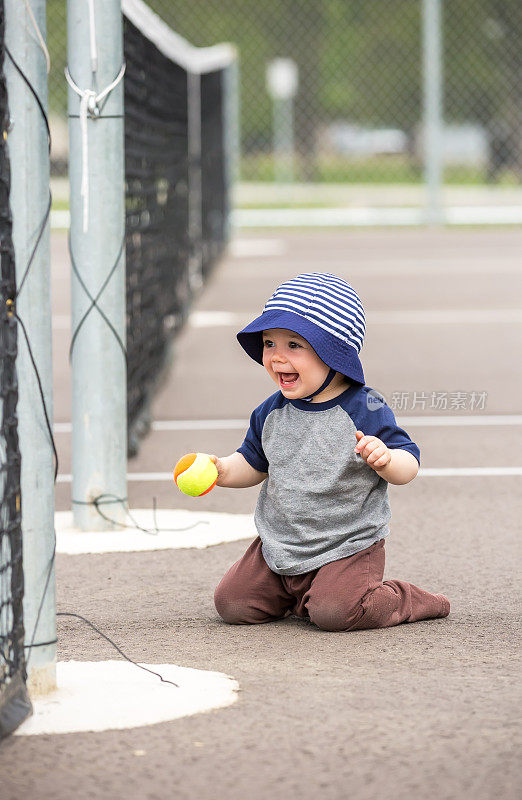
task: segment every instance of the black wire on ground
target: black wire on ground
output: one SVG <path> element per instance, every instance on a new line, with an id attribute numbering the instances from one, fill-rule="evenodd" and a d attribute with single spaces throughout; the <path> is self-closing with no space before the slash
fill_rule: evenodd
<path id="1" fill-rule="evenodd" d="M 68 612 L 57 612 L 57 616 L 66 616 L 80 619 L 88 625 L 100 636 L 112 645 L 123 658 L 132 664 L 160 678 L 161 681 L 172 685 L 179 689 L 179 685 L 174 682 L 164 678 L 158 673 L 129 658 L 120 647 L 109 637 L 97 628 L 94 624 L 84 617 L 76 613 Z"/>
<path id="2" fill-rule="evenodd" d="M 99 495 L 91 501 L 78 501 L 73 499 L 72 503 L 78 505 L 90 505 L 94 506 L 99 515 L 105 520 L 116 526 L 124 528 L 128 528 L 132 527 L 148 534 L 157 535 L 161 532 L 183 532 L 194 528 L 202 524 L 206 525 L 210 523 L 206 520 L 200 520 L 186 527 L 170 528 L 159 528 L 157 524 L 156 511 L 156 498 L 153 496 L 153 506 L 152 510 L 154 525 L 153 529 L 146 528 L 138 524 L 128 508 L 127 502 L 127 498 L 119 498 L 116 496 L 108 493 Z M 132 522 L 132 526 L 109 517 L 102 512 L 100 508 L 101 505 L 112 505 L 117 504 L 122 505 L 126 515 Z"/>

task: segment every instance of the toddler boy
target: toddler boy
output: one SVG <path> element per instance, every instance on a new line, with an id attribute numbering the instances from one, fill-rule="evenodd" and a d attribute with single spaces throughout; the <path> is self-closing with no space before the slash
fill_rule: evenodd
<path id="1" fill-rule="evenodd" d="M 420 449 L 397 424 L 391 409 L 378 394 L 366 386 L 359 355 L 365 334 L 365 318 L 362 303 L 353 288 L 343 279 L 327 273 L 302 274 L 278 287 L 259 316 L 236 336 L 248 355 L 263 366 L 280 389 L 254 410 L 244 442 L 234 454 L 222 458 L 212 457 L 218 469 L 218 486 L 245 487 L 262 483 L 255 514 L 258 535 L 241 559 L 228 570 L 215 591 L 215 607 L 225 622 L 239 624 L 268 622 L 292 614 L 308 618 L 323 630 L 342 631 L 393 626 L 400 623 L 448 616 L 451 604 L 443 594 L 433 594 L 405 581 L 384 580 L 384 541 L 389 532 L 390 509 L 387 492 L 388 483 L 407 484 L 418 474 Z"/>

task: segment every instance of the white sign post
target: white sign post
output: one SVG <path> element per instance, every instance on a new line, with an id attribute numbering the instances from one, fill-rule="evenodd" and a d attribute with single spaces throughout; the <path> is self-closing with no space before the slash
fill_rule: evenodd
<path id="1" fill-rule="evenodd" d="M 298 67 L 292 59 L 286 58 L 276 58 L 267 65 L 266 78 L 267 90 L 273 102 L 273 146 L 275 173 L 275 180 L 277 183 L 294 182 L 294 122 L 293 103 L 298 87 Z"/>

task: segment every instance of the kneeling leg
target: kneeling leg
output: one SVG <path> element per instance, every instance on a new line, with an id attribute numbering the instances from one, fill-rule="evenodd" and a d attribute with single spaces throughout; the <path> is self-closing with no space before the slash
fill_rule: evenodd
<path id="1" fill-rule="evenodd" d="M 306 598 L 306 605 L 311 621 L 324 630 L 345 631 L 388 627 L 402 623 L 448 616 L 450 609 L 449 601 L 443 595 L 430 593 L 408 582 L 392 580 L 382 581 L 385 559 L 383 539 L 370 547 L 351 556 L 328 564 L 318 570 Z"/>
<path id="2" fill-rule="evenodd" d="M 263 557 L 261 549 L 261 540 L 257 537 L 240 560 L 229 569 L 216 588 L 214 598 L 216 610 L 223 620 L 230 624 L 251 624 L 268 622 L 282 618 L 294 602 L 294 598 L 285 589 L 279 576 L 270 570 Z"/>

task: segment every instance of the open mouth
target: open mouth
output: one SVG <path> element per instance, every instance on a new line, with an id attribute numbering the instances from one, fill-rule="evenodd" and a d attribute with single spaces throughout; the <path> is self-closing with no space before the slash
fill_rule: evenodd
<path id="1" fill-rule="evenodd" d="M 299 373 L 278 373 L 279 384 L 283 388 L 290 388 L 294 386 L 299 378 Z"/>

